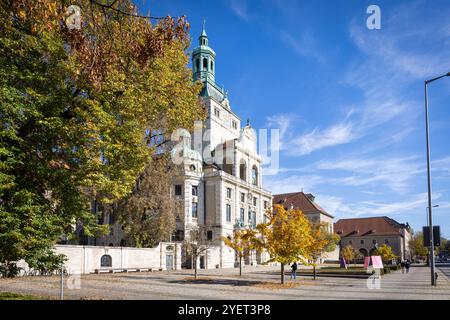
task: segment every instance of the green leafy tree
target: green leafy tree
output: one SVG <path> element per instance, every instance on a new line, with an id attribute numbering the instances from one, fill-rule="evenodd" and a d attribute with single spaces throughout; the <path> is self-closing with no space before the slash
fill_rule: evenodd
<path id="1" fill-rule="evenodd" d="M 413 234 L 411 238 L 408 243 L 411 256 L 412 257 L 419 257 L 423 259 L 427 259 L 429 253 L 428 249 L 424 246 L 423 241 L 423 234 L 420 232 Z"/>
<path id="2" fill-rule="evenodd" d="M 86 236 L 104 235 L 109 226 L 98 226 L 98 217 L 90 213 L 90 203 L 95 200 L 103 205 L 103 213 L 131 194 L 136 182 L 147 166 L 152 166 L 151 158 L 159 147 L 165 143 L 172 130 L 179 127 L 190 129 L 195 119 L 201 118 L 202 108 L 198 98 L 200 84 L 192 83 L 186 51 L 189 45 L 188 23 L 182 18 L 175 20 L 169 17 L 160 20 L 154 25 L 147 19 L 136 18 L 137 10 L 130 0 L 119 0 L 107 5 L 99 1 L 80 0 L 75 3 L 82 9 L 81 29 L 68 28 L 66 11 L 72 2 L 52 0 L 18 0 L 0 2 L 0 152 L 0 263 L 6 267 L 21 259 L 34 263 L 40 259 L 49 260 L 45 252 L 64 234 L 70 237 L 77 223 L 82 223 Z M 163 137 L 156 143 L 155 137 Z"/>

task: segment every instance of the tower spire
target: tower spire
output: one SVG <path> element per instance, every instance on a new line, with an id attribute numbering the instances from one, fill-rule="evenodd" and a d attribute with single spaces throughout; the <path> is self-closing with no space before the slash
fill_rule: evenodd
<path id="1" fill-rule="evenodd" d="M 203 21 L 202 28 L 202 32 L 201 36 L 203 36 L 207 37 L 206 30 L 206 21 L 204 18 Z"/>

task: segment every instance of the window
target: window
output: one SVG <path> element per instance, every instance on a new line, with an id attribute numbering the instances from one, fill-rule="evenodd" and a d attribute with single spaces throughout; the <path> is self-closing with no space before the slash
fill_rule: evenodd
<path id="1" fill-rule="evenodd" d="M 240 200 L 243 204 L 245 201 L 245 193 L 241 193 L 240 196 L 241 194 Z"/>
<path id="2" fill-rule="evenodd" d="M 237 122 L 233 120 L 232 121 L 232 128 L 236 130 L 237 130 Z"/>
<path id="3" fill-rule="evenodd" d="M 198 196 L 198 186 L 192 186 L 192 196 Z"/>
<path id="4" fill-rule="evenodd" d="M 253 197 L 253 206 L 256 206 L 257 204 L 257 198 L 255 197 Z"/>
<path id="5" fill-rule="evenodd" d="M 364 240 L 360 240 L 360 244 L 364 244 Z"/>
<path id="6" fill-rule="evenodd" d="M 112 225 L 115 223 L 115 217 L 113 213 L 110 213 L 109 216 L 109 224 Z"/>
<path id="7" fill-rule="evenodd" d="M 243 224 L 245 217 L 245 210 L 244 208 L 240 208 L 240 220 Z"/>
<path id="8" fill-rule="evenodd" d="M 197 218 L 198 216 L 198 203 L 196 202 L 192 202 L 192 216 L 193 218 Z"/>
<path id="9" fill-rule="evenodd" d="M 213 70 L 214 64 L 212 60 L 210 63 L 210 67 L 212 73 Z"/>
<path id="10" fill-rule="evenodd" d="M 227 222 L 231 222 L 231 205 L 227 204 L 226 207 L 226 220 Z"/>
<path id="11" fill-rule="evenodd" d="M 181 196 L 182 194 L 182 186 L 180 185 L 175 185 L 175 195 L 177 196 Z"/>
<path id="12" fill-rule="evenodd" d="M 226 188 L 226 192 L 227 198 L 231 199 L 232 197 L 232 189 L 230 188 Z"/>
<path id="13" fill-rule="evenodd" d="M 258 183 L 258 170 L 256 166 L 253 166 L 252 169 L 252 184 L 256 186 Z"/>
<path id="14" fill-rule="evenodd" d="M 246 181 L 247 169 L 247 168 L 245 160 L 241 159 L 240 164 L 240 179 Z"/>
<path id="15" fill-rule="evenodd" d="M 196 72 L 200 71 L 200 60 L 198 59 L 197 58 L 195 64 L 196 68 Z"/>
<path id="16" fill-rule="evenodd" d="M 207 70 L 208 68 L 208 62 L 206 58 L 204 58 L 203 61 L 203 70 Z"/>
<path id="17" fill-rule="evenodd" d="M 218 108 L 214 108 L 214 115 L 218 117 L 220 117 L 220 110 Z"/>
<path id="18" fill-rule="evenodd" d="M 373 241 L 372 239 L 372 243 L 375 244 L 378 242 L 374 239 Z"/>
<path id="19" fill-rule="evenodd" d="M 267 209 L 268 205 L 268 202 L 266 201 L 263 202 L 264 209 Z"/>
<path id="20" fill-rule="evenodd" d="M 252 215 L 251 211 L 248 211 L 248 223 L 251 224 L 252 216 Z"/>
<path id="21" fill-rule="evenodd" d="M 112 259 L 110 255 L 103 255 L 101 258 L 101 267 L 112 267 Z"/>
<path id="22" fill-rule="evenodd" d="M 208 241 L 212 241 L 213 237 L 213 232 L 211 231 L 207 231 L 207 239 Z"/>
<path id="23" fill-rule="evenodd" d="M 352 240 L 351 241 L 350 239 L 349 244 L 352 245 Z"/>
<path id="24" fill-rule="evenodd" d="M 387 239 L 385 239 L 385 244 L 389 244 L 389 240 Z"/>

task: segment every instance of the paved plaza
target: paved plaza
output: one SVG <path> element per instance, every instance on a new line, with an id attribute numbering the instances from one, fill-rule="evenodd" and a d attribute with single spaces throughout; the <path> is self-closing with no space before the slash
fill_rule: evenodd
<path id="1" fill-rule="evenodd" d="M 260 267 L 244 268 L 242 278 L 237 277 L 238 269 L 199 270 L 199 280 L 192 282 L 192 270 L 187 270 L 168 272 L 100 274 L 82 275 L 79 282 L 79 289 L 69 289 L 66 285 L 64 293 L 66 299 L 192 299 L 196 300 L 213 299 L 250 299 L 254 300 L 275 299 L 289 300 L 294 299 L 443 299 L 450 300 L 450 281 L 441 270 L 437 269 L 439 277 L 437 287 L 431 289 L 429 268 L 421 266 L 412 267 L 408 274 L 398 271 L 382 276 L 379 289 L 369 289 L 367 285 L 367 279 L 343 277 L 320 277 L 314 280 L 309 276 L 301 276 L 292 281 L 287 275 L 286 282 L 288 287 L 281 288 L 277 285 L 279 277 L 279 268 L 258 266 Z M 0 279 L 0 292 L 12 292 L 58 298 L 59 294 L 60 279 L 57 275 L 49 277 L 26 277 L 11 279 Z M 69 279 L 71 287 L 77 286 L 77 281 Z"/>

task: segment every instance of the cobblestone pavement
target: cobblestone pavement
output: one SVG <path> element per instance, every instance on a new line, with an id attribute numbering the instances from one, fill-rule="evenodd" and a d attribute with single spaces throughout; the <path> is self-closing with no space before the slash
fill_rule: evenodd
<path id="1" fill-rule="evenodd" d="M 408 274 L 398 271 L 382 276 L 379 289 L 369 289 L 366 279 L 327 277 L 320 277 L 314 280 L 306 276 L 297 277 L 297 280 L 291 280 L 288 275 L 285 282 L 295 284 L 289 288 L 279 288 L 275 285 L 263 284 L 268 282 L 275 283 L 279 282 L 279 268 L 258 266 L 260 267 L 245 268 L 242 278 L 237 277 L 238 269 L 199 270 L 200 281 L 195 282 L 189 281 L 192 277 L 192 270 L 185 270 L 169 272 L 139 273 L 124 273 L 92 275 L 82 275 L 80 279 L 80 289 L 70 289 L 66 286 L 64 291 L 66 299 L 193 299 L 197 300 L 212 299 L 252 299 L 256 300 L 273 299 L 289 300 L 294 299 L 444 299 L 450 299 L 450 280 L 438 269 L 439 278 L 437 287 L 432 288 L 429 283 L 430 273 L 429 268 L 416 266 L 411 268 Z M 37 295 L 58 298 L 60 279 L 57 275 L 49 277 L 25 277 L 13 279 L 0 279 L 0 292 L 12 292 Z M 77 279 L 69 278 L 72 287 L 77 285 Z"/>

